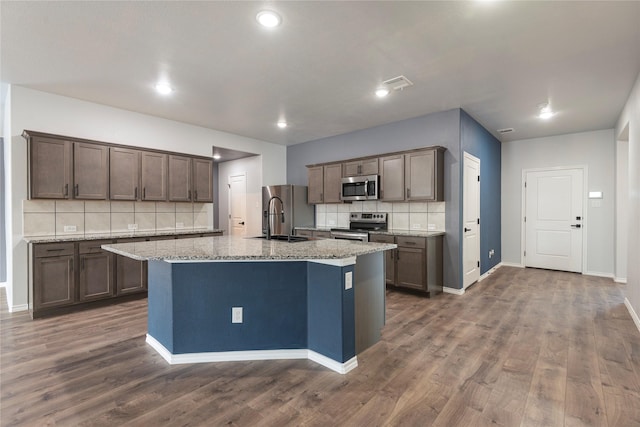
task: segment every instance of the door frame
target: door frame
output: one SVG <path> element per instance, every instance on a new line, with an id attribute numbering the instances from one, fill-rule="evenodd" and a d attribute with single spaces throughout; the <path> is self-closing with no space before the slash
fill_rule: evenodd
<path id="1" fill-rule="evenodd" d="M 462 270 L 463 278 L 462 289 L 464 290 L 479 282 L 482 276 L 481 269 L 481 250 L 481 222 L 482 224 L 481 215 L 481 192 L 480 181 L 477 182 L 478 189 L 477 208 L 478 218 L 480 222 L 477 227 L 477 253 L 480 264 L 478 267 L 478 279 L 470 284 L 465 285 L 464 280 L 464 243 L 465 243 L 463 230 L 461 230 Z M 462 181 L 462 199 L 464 203 L 464 191 L 465 179 L 464 181 L 465 165 L 464 163 L 468 157 L 471 161 L 476 161 L 478 165 L 478 175 L 480 178 L 481 163 L 481 159 L 463 150 Z M 463 203 L 462 212 L 462 218 L 461 225 L 464 230 L 464 221 L 465 216 L 464 211 L 465 207 Z"/>
<path id="2" fill-rule="evenodd" d="M 557 171 L 571 169 L 581 169 L 583 173 L 583 187 L 582 191 L 583 211 L 582 227 L 583 231 L 582 246 L 581 274 L 584 274 L 587 257 L 587 237 L 586 230 L 588 230 L 588 165 L 572 165 L 522 169 L 521 184 L 521 209 L 520 214 L 521 236 L 520 267 L 525 267 L 524 253 L 526 248 L 526 225 L 524 219 L 526 208 L 526 195 L 525 186 L 527 173 L 534 172 Z"/>
<path id="3" fill-rule="evenodd" d="M 244 172 L 240 172 L 234 173 L 228 176 L 227 185 L 227 201 L 228 205 L 227 216 L 227 220 L 228 234 L 232 236 L 232 203 L 231 180 L 233 177 L 242 176 L 244 177 L 245 187 L 245 210 L 244 214 L 245 218 L 245 225 L 243 235 L 245 238 L 248 227 L 247 220 L 247 174 L 245 170 Z"/>

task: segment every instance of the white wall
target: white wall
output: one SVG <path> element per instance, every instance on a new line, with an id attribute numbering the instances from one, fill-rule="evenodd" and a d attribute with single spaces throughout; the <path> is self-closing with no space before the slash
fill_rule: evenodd
<path id="1" fill-rule="evenodd" d="M 615 264 L 614 277 L 617 282 L 625 283 L 627 275 L 628 219 L 628 206 L 629 192 L 628 188 L 629 172 L 629 152 L 628 127 L 626 127 L 623 135 L 618 135 L 616 145 L 616 209 L 615 232 Z"/>
<path id="2" fill-rule="evenodd" d="M 634 317 L 636 324 L 640 330 L 640 320 L 638 316 L 640 312 L 640 193 L 640 146 L 640 75 L 639 75 L 616 126 L 616 135 L 620 135 L 628 124 L 628 189 L 627 210 L 628 214 L 627 247 L 627 285 L 625 291 L 628 306 Z"/>
<path id="3" fill-rule="evenodd" d="M 20 135 L 26 129 L 133 146 L 160 149 L 195 155 L 212 156 L 212 146 L 216 146 L 259 154 L 261 161 L 261 178 L 263 182 L 286 182 L 286 147 L 236 135 L 79 100 L 46 93 L 12 85 L 6 107 L 10 118 L 5 122 L 6 146 L 5 150 L 11 194 L 7 202 L 7 222 L 10 229 L 8 246 L 9 264 L 7 282 L 10 310 L 25 309 L 28 300 L 27 287 L 27 246 L 22 240 L 22 200 L 27 199 L 27 159 L 26 142 Z"/>
<path id="4" fill-rule="evenodd" d="M 585 194 L 589 191 L 603 191 L 602 207 L 595 207 L 586 199 L 585 223 L 586 241 L 586 257 L 583 261 L 583 272 L 587 274 L 605 275 L 613 277 L 614 265 L 615 151 L 614 129 L 605 130 L 533 139 L 515 141 L 502 144 L 502 260 L 506 263 L 521 264 L 522 178 L 523 169 L 566 166 L 587 166 L 587 184 Z"/>
<path id="5" fill-rule="evenodd" d="M 229 234 L 228 226 L 229 204 L 229 189 L 228 185 L 230 176 L 244 173 L 246 177 L 246 210 L 247 216 L 245 220 L 245 232 L 246 236 L 258 236 L 262 234 L 261 227 L 261 209 L 262 185 L 273 185 L 267 181 L 260 180 L 262 164 L 261 160 L 259 156 L 255 156 L 232 161 L 219 163 L 218 169 L 219 195 L 219 228 L 224 230 L 225 234 Z"/>

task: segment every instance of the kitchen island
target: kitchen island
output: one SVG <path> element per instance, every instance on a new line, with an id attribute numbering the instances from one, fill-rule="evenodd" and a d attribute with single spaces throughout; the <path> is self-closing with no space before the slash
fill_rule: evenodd
<path id="1" fill-rule="evenodd" d="M 311 360 L 344 374 L 357 366 L 357 355 L 380 339 L 380 331 L 384 323 L 384 251 L 395 248 L 394 244 L 367 243 L 328 239 L 312 240 L 293 243 L 265 239 L 219 236 L 188 239 L 103 245 L 103 249 L 139 260 L 148 260 L 148 327 L 147 342 L 170 363 L 191 363 L 200 362 L 305 358 Z"/>

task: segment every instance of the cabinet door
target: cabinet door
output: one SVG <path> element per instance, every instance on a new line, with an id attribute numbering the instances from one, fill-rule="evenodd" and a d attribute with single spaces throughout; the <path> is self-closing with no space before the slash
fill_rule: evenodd
<path id="1" fill-rule="evenodd" d="M 181 156 L 169 155 L 169 184 L 168 188 L 169 194 L 169 201 L 176 202 L 185 202 L 192 201 L 191 179 L 192 173 L 192 158 Z"/>
<path id="2" fill-rule="evenodd" d="M 64 306 L 73 304 L 75 299 L 74 255 L 67 255 L 65 256 L 57 256 L 38 258 L 34 259 L 33 279 L 34 299 L 34 311 L 44 308 Z"/>
<path id="3" fill-rule="evenodd" d="M 71 142 L 50 138 L 33 137 L 30 142 L 29 150 L 30 164 L 30 198 L 66 199 L 71 197 L 72 146 Z"/>
<path id="4" fill-rule="evenodd" d="M 296 229 L 295 231 L 295 235 L 298 236 L 309 237 L 313 237 L 313 232 L 312 230 Z"/>
<path id="5" fill-rule="evenodd" d="M 436 181 L 435 172 L 435 150 L 427 150 L 419 152 L 411 153 L 405 155 L 405 177 L 407 188 L 406 200 L 435 200 L 435 185 Z"/>
<path id="6" fill-rule="evenodd" d="M 123 256 L 117 255 L 116 258 L 116 280 L 117 294 L 120 295 L 134 293 L 144 291 L 147 286 L 147 261 L 140 261 Z"/>
<path id="7" fill-rule="evenodd" d="M 382 157 L 379 162 L 380 166 L 381 194 L 380 199 L 386 201 L 400 201 L 404 200 L 405 190 L 405 185 L 404 180 L 405 176 L 404 169 L 404 155 L 394 155 L 392 156 Z"/>
<path id="8" fill-rule="evenodd" d="M 335 164 L 333 165 L 328 165 L 324 166 L 324 203 L 341 203 L 342 175 L 342 164 Z"/>
<path id="9" fill-rule="evenodd" d="M 322 166 L 315 167 L 310 167 L 307 169 L 308 175 L 308 204 L 318 204 L 323 203 L 324 183 L 324 170 Z"/>
<path id="10" fill-rule="evenodd" d="M 128 149 L 111 147 L 110 150 L 110 200 L 137 200 L 138 196 L 140 160 L 139 159 L 139 151 Z"/>
<path id="11" fill-rule="evenodd" d="M 150 201 L 163 201 L 167 200 L 167 155 L 162 153 L 146 152 L 141 152 L 141 183 L 142 189 L 141 200 Z"/>
<path id="12" fill-rule="evenodd" d="M 114 266 L 113 264 L 114 254 L 104 251 L 99 253 L 81 254 L 79 256 L 80 269 L 79 272 L 79 298 L 82 302 L 96 299 L 109 298 L 113 296 L 113 282 Z"/>
<path id="13" fill-rule="evenodd" d="M 349 162 L 343 163 L 343 176 L 346 177 L 356 176 L 360 174 L 361 162 L 359 161 L 355 161 L 353 162 Z"/>
<path id="14" fill-rule="evenodd" d="M 205 159 L 193 159 L 193 200 L 196 202 L 213 202 L 213 161 Z"/>
<path id="15" fill-rule="evenodd" d="M 361 162 L 360 173 L 362 175 L 373 175 L 378 174 L 379 168 L 379 163 L 378 158 L 374 158 L 376 159 L 372 159 L 364 160 Z"/>
<path id="16" fill-rule="evenodd" d="M 95 144 L 79 143 L 74 143 L 74 165 L 73 172 L 74 178 L 73 197 L 77 199 L 104 200 L 108 199 L 108 179 L 109 173 L 108 169 L 109 147 Z"/>
<path id="17" fill-rule="evenodd" d="M 397 249 L 397 286 L 426 291 L 426 280 L 425 250 L 420 248 L 408 248 L 399 246 Z"/>

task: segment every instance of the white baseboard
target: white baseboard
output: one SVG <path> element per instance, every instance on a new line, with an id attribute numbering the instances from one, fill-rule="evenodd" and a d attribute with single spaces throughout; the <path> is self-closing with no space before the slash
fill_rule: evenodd
<path id="1" fill-rule="evenodd" d="M 507 267 L 525 268 L 526 267 L 522 264 L 518 263 L 505 262 L 501 262 L 501 265 Z"/>
<path id="2" fill-rule="evenodd" d="M 8 306 L 10 314 L 11 313 L 25 311 L 27 311 L 29 308 L 28 304 L 19 304 L 21 305 L 16 305 L 12 306 L 10 305 Z"/>
<path id="3" fill-rule="evenodd" d="M 617 283 L 625 284 L 627 283 L 627 279 L 625 276 L 624 278 L 616 277 L 614 276 L 613 280 Z"/>
<path id="4" fill-rule="evenodd" d="M 187 354 L 173 354 L 154 338 L 148 334 L 146 336 L 146 342 L 155 350 L 170 364 L 205 363 L 216 362 L 239 361 L 262 360 L 306 359 L 311 360 L 336 372 L 341 374 L 345 374 L 357 367 L 357 357 L 355 356 L 346 362 L 341 363 L 311 350 L 305 349 L 260 350 L 216 352 L 189 353 Z"/>
<path id="5" fill-rule="evenodd" d="M 463 295 L 465 292 L 465 290 L 463 289 L 454 288 L 446 287 L 447 286 L 443 287 L 443 292 L 446 293 L 457 295 Z"/>
<path id="6" fill-rule="evenodd" d="M 588 271 L 586 271 L 581 274 L 585 275 L 597 277 L 609 278 L 613 280 L 614 279 L 614 275 L 610 273 L 594 272 Z"/>
<path id="7" fill-rule="evenodd" d="M 640 319 L 626 296 L 624 302 L 638 330 L 640 331 Z"/>
<path id="8" fill-rule="evenodd" d="M 502 267 L 503 263 L 501 262 L 500 262 L 493 267 L 482 275 L 479 278 L 477 282 L 479 282 L 485 279 L 494 272 L 501 267 Z"/>

